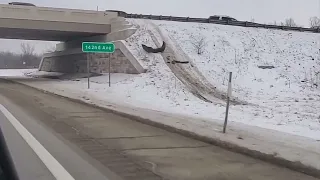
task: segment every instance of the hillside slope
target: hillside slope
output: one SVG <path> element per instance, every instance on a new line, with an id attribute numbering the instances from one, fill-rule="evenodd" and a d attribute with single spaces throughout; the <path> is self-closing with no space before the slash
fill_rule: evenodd
<path id="1" fill-rule="evenodd" d="M 319 34 L 252 28 L 236 27 L 208 24 L 174 22 L 158 21 L 152 21 L 168 33 L 171 38 L 179 44 L 183 50 L 195 63 L 199 69 L 205 76 L 218 90 L 227 92 L 228 71 L 233 72 L 233 95 L 258 106 L 233 108 L 243 111 L 243 114 L 235 113 L 231 113 L 231 120 L 264 127 L 278 126 L 273 128 L 292 133 L 297 133 L 302 135 L 309 134 L 300 130 L 305 129 L 309 129 L 316 132 L 320 132 L 320 114 L 317 109 L 320 109 L 320 86 L 320 61 L 318 45 Z M 199 55 L 193 44 L 203 38 L 207 45 L 203 48 L 203 53 Z M 258 67 L 263 65 L 274 66 L 274 69 L 262 69 Z M 293 130 L 287 127 L 294 126 L 300 127 Z"/>
<path id="2" fill-rule="evenodd" d="M 270 30 L 254 28 L 233 27 L 220 25 L 193 23 L 182 23 L 159 21 L 154 22 L 167 31 L 170 35 L 195 62 L 202 72 L 214 84 L 225 91 L 227 87 L 227 73 L 230 71 L 234 73 L 234 77 L 233 82 L 235 95 L 245 99 L 254 101 L 258 98 L 264 97 L 268 99 L 275 94 L 283 96 L 289 96 L 289 92 L 298 93 L 304 95 L 310 92 L 319 92 L 316 87 L 319 80 L 320 65 L 319 52 L 317 44 L 320 36 L 313 33 L 305 33 L 275 30 Z M 203 37 L 207 43 L 202 55 L 198 55 L 193 44 Z M 263 70 L 257 67 L 264 65 L 270 65 L 275 66 L 275 69 L 269 70 Z"/>
<path id="3" fill-rule="evenodd" d="M 152 38 L 157 47 L 161 47 L 161 43 L 163 40 L 166 44 L 165 52 L 161 53 L 164 61 L 174 74 L 183 84 L 190 92 L 200 99 L 209 102 L 216 104 L 219 103 L 221 104 L 226 98 L 225 92 L 221 92 L 217 91 L 215 87 L 206 79 L 198 69 L 194 62 L 189 57 L 180 47 L 180 46 L 173 41 L 167 33 L 163 31 L 156 25 L 150 21 L 146 20 L 145 23 L 147 25 L 149 34 Z M 232 97 L 232 103 L 241 104 L 233 98 Z M 181 63 L 176 62 L 188 62 L 187 64 Z"/>

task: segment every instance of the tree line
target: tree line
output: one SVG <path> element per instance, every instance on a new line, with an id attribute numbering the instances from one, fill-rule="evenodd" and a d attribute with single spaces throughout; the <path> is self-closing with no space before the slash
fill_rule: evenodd
<path id="1" fill-rule="evenodd" d="M 0 52 L 0 69 L 23 69 L 36 68 L 39 66 L 41 59 L 41 55 L 36 54 L 34 46 L 31 45 L 26 43 L 23 43 L 20 45 L 21 49 L 21 53 L 15 53 L 7 51 L 5 53 L 4 51 Z"/>
<path id="2" fill-rule="evenodd" d="M 297 24 L 293 18 L 288 18 L 283 21 L 284 22 L 279 22 L 275 21 L 271 23 L 269 23 L 267 24 L 274 25 L 282 26 L 295 27 L 304 27 L 302 26 Z M 309 27 L 314 28 L 320 28 L 320 18 L 315 16 L 309 19 Z M 251 22 L 255 22 L 255 19 L 253 18 L 252 17 Z"/>

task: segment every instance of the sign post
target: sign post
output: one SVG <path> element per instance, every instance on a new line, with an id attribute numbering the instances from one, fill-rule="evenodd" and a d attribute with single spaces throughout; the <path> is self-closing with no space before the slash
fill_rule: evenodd
<path id="1" fill-rule="evenodd" d="M 109 56 L 109 62 L 108 69 L 109 77 L 108 75 L 109 79 L 109 87 L 111 87 L 111 57 L 109 53 L 108 58 Z"/>
<path id="2" fill-rule="evenodd" d="M 228 120 L 228 116 L 229 110 L 230 100 L 232 89 L 231 85 L 232 77 L 232 72 L 230 72 L 229 75 L 228 89 L 227 98 L 226 112 L 225 116 L 225 120 L 223 129 L 223 133 L 226 133 L 226 129 Z"/>
<path id="3" fill-rule="evenodd" d="M 88 52 L 87 55 L 87 86 L 89 90 L 90 88 L 90 60 L 89 57 L 90 59 L 90 55 Z"/>
<path id="4" fill-rule="evenodd" d="M 90 87 L 90 62 L 89 57 L 90 59 L 90 54 L 88 53 L 107 53 L 109 58 L 109 88 L 111 85 L 111 64 L 111 60 L 110 53 L 114 53 L 115 49 L 115 45 L 113 43 L 107 42 L 82 42 L 82 52 L 83 52 L 87 53 L 87 64 L 88 82 L 88 90 Z"/>

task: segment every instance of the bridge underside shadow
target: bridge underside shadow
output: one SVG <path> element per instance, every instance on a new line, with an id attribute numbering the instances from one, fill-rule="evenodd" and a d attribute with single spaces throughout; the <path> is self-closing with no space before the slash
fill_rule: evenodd
<path id="1" fill-rule="evenodd" d="M 40 71 L 54 72 L 69 73 L 87 73 L 87 63 L 89 58 L 89 69 L 91 73 L 105 73 L 109 72 L 109 60 L 111 65 L 110 72 L 113 73 L 121 73 L 138 74 L 146 72 L 146 71 L 136 58 L 127 47 L 122 40 L 126 39 L 136 32 L 136 28 L 128 28 L 129 24 L 124 21 L 120 21 L 123 25 L 124 29 L 121 29 L 121 24 L 119 21 L 115 21 L 117 26 L 114 26 L 111 22 L 111 27 L 115 27 L 115 31 L 105 35 L 96 36 L 90 37 L 86 37 L 75 40 L 64 42 L 56 45 L 56 52 L 48 53 L 44 55 L 41 62 L 39 66 Z M 81 47 L 83 42 L 113 42 L 116 48 L 115 52 L 111 54 L 91 53 L 88 55 L 87 53 L 83 53 Z"/>
<path id="2" fill-rule="evenodd" d="M 28 29 L 8 28 L 0 28 L 0 38 L 5 39 L 21 39 L 26 36 L 28 40 L 35 40 L 56 41 L 67 41 L 71 40 L 76 39 L 79 37 L 90 37 L 98 35 L 104 35 L 103 33 L 99 34 L 100 33 L 77 32 L 64 31 L 46 30 L 42 30 L 40 31 L 36 29 Z"/>
<path id="3" fill-rule="evenodd" d="M 40 71 L 52 72 L 71 73 L 87 73 L 87 60 L 89 57 L 89 65 L 90 73 L 105 73 L 109 72 L 109 60 L 111 65 L 110 72 L 113 73 L 119 73 L 138 74 L 146 72 L 146 71 L 137 60 L 131 52 L 130 52 L 122 41 L 116 41 L 115 44 L 116 48 L 115 52 L 111 54 L 90 53 L 88 57 L 87 53 L 83 53 L 81 48 L 76 48 L 50 53 L 45 54 L 39 66 Z"/>

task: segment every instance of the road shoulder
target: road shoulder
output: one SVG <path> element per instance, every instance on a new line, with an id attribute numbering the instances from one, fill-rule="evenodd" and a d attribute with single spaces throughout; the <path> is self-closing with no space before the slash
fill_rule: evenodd
<path id="1" fill-rule="evenodd" d="M 49 153 L 65 168 L 67 172 L 71 174 L 74 179 L 81 180 L 93 179 L 102 180 L 108 180 L 108 177 L 111 177 L 116 180 L 122 180 L 113 173 L 107 169 L 97 161 L 85 153 L 80 149 L 76 146 L 71 143 L 67 140 L 51 130 L 33 116 L 23 109 L 15 104 L 11 102 L 11 100 L 5 97 L 0 95 L 0 101 L 5 108 L 12 113 L 17 120 L 25 127 L 42 146 L 46 148 Z M 40 113 L 38 118 L 40 117 L 48 119 L 48 115 L 43 114 L 42 116 Z M 26 158 L 23 152 L 23 156 L 18 156 L 19 160 Z M 25 140 L 22 139 L 27 146 L 32 150 Z M 41 167 L 46 167 L 43 163 Z M 34 170 L 38 170 L 36 166 Z M 64 175 L 61 179 L 65 179 Z M 60 179 L 56 177 L 52 179 Z M 25 168 L 24 171 L 28 171 Z M 45 177 L 40 179 L 46 179 Z"/>

